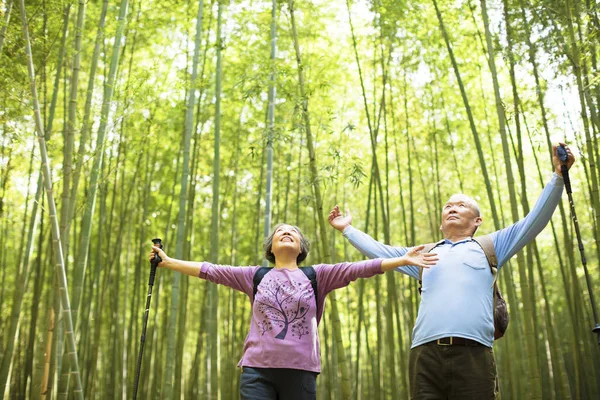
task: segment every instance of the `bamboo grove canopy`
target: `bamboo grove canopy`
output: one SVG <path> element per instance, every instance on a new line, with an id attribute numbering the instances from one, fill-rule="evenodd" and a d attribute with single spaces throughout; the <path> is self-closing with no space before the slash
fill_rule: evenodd
<path id="1" fill-rule="evenodd" d="M 600 399 L 600 347 L 591 331 L 596 323 L 586 277 L 598 295 L 600 247 L 599 150 L 600 123 L 599 6 L 594 0 L 305 0 L 185 0 L 0 0 L 0 393 L 6 399 L 45 398 L 125 399 L 131 396 L 142 323 L 151 238 L 162 237 L 168 253 L 178 258 L 236 265 L 260 265 L 262 236 L 277 221 L 299 225 L 314 244 L 306 264 L 363 258 L 324 219 L 334 204 L 353 210 L 354 225 L 386 243 L 406 246 L 438 240 L 441 206 L 452 193 L 470 193 L 481 205 L 484 221 L 479 233 L 489 233 L 525 216 L 551 174 L 551 143 L 567 141 L 579 160 L 570 172 L 589 274 L 585 276 L 565 195 L 549 226 L 500 272 L 500 285 L 507 298 L 512 321 L 506 336 L 494 345 L 502 399 Z M 140 398 L 238 398 L 239 372 L 236 368 L 249 322 L 250 306 L 244 294 L 158 269 L 139 385 Z M 320 329 L 323 371 L 317 382 L 319 399 L 408 399 L 408 353 L 419 300 L 416 281 L 392 272 L 373 279 L 359 281 L 329 297 Z"/>

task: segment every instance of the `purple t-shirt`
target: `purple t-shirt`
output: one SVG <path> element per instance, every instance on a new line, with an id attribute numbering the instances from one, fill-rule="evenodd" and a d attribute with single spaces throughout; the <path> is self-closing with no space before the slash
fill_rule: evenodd
<path id="1" fill-rule="evenodd" d="M 286 368 L 320 372 L 320 352 L 317 326 L 321 318 L 317 311 L 313 289 L 310 281 L 300 269 L 293 270 L 272 268 L 263 278 L 257 288 L 256 298 L 253 299 L 253 277 L 259 266 L 245 267 L 236 267 L 203 263 L 198 277 L 247 293 L 252 303 L 252 316 L 250 330 L 244 343 L 243 354 L 238 366 L 265 368 Z M 333 265 L 324 264 L 314 265 L 317 280 L 319 308 L 322 311 L 326 295 L 333 290 L 346 286 L 352 281 L 381 274 L 381 258 L 351 263 L 341 263 Z"/>

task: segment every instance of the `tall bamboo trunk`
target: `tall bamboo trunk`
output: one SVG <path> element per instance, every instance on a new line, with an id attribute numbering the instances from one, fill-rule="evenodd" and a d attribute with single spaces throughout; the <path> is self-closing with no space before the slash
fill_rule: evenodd
<path id="1" fill-rule="evenodd" d="M 82 33 L 84 28 L 85 10 L 86 4 L 84 0 L 79 0 L 74 44 L 73 49 L 73 57 L 70 84 L 70 89 L 68 109 L 68 116 L 66 126 L 66 131 L 63 150 L 63 185 L 60 226 L 61 228 L 61 235 L 64 239 L 63 244 L 63 252 L 67 256 L 69 247 L 70 205 L 70 189 L 72 172 L 73 146 L 74 139 L 77 107 L 78 83 L 80 67 L 82 40 Z"/>
<path id="2" fill-rule="evenodd" d="M 515 59 L 513 49 L 513 31 L 510 17 L 508 1 L 503 0 L 503 8 L 507 34 L 508 55 L 513 96 L 513 103 L 515 119 L 515 123 L 519 146 L 519 152 L 521 156 L 517 158 L 521 184 L 521 199 L 524 215 L 529 214 L 529 207 L 527 199 L 526 180 L 521 135 L 521 130 L 519 106 L 520 100 L 518 95 L 515 68 Z M 565 399 L 570 398 L 570 390 L 566 374 L 563 357 L 557 353 L 559 346 L 558 338 L 554 329 L 546 289 L 537 247 L 534 241 L 534 247 L 536 256 L 540 282 L 543 296 L 545 300 L 546 314 L 545 320 L 548 328 L 548 336 L 552 358 L 553 375 L 559 393 L 559 397 Z M 528 249 L 528 257 L 530 257 L 532 249 Z M 544 395 L 547 397 L 548 393 Z"/>
<path id="3" fill-rule="evenodd" d="M 401 156 L 399 152 L 397 140 L 398 136 L 397 132 L 401 131 L 396 124 L 394 109 L 394 104 L 393 85 L 390 88 L 390 111 L 392 118 L 392 125 L 394 133 L 393 140 L 394 151 L 396 163 L 396 168 L 398 176 L 398 185 L 403 233 L 404 243 L 408 243 L 408 237 L 409 233 L 407 225 L 407 221 L 406 210 L 404 201 L 403 180 L 403 172 L 400 163 Z M 397 295 L 404 292 L 404 282 L 400 282 L 401 286 L 399 290 L 394 289 L 392 293 L 394 308 L 396 327 L 398 338 L 399 360 L 398 364 L 401 371 L 401 366 L 408 367 L 408 361 L 405 350 L 409 345 L 403 333 L 404 326 L 401 323 L 400 308 L 401 310 L 401 296 Z M 409 383 L 408 380 L 408 374 L 402 372 L 399 387 L 399 395 L 407 396 Z"/>
<path id="4" fill-rule="evenodd" d="M 126 21 L 128 0 L 121 0 L 120 10 L 108 77 L 105 85 L 103 102 L 96 146 L 96 152 L 89 182 L 89 194 L 84 213 L 79 247 L 75 267 L 73 271 L 74 288 L 73 295 L 73 315 L 74 329 L 77 325 L 86 272 L 94 211 L 102 161 L 104 152 L 104 142 L 107 128 L 110 117 L 110 111 L 118 67 L 121 42 Z M 70 220 L 69 216 L 73 209 L 69 207 L 69 187 L 63 191 L 63 198 L 66 202 L 63 214 L 64 228 L 66 232 Z M 76 95 L 77 87 L 72 88 L 69 111 L 72 119 L 67 123 L 72 126 L 67 128 L 72 134 L 76 109 Z M 84 4 L 80 4 L 78 19 L 78 29 L 83 30 Z M 69 375 L 64 375 L 61 379 L 61 387 L 66 391 L 68 387 Z M 68 172 L 70 178 L 71 150 L 66 151 L 70 154 L 65 155 L 68 165 Z M 78 72 L 79 66 L 79 51 L 76 50 L 75 61 Z M 81 47 L 81 38 L 77 38 L 75 46 Z M 68 361 L 64 368 L 70 368 Z M 62 397 L 66 396 L 67 392 L 63 392 Z M 69 186 L 69 178 L 66 183 Z"/>
<path id="5" fill-rule="evenodd" d="M 598 178 L 598 170 L 597 169 L 593 141 L 591 136 L 587 112 L 588 114 L 585 98 L 586 89 L 583 83 L 581 69 L 581 65 L 582 61 L 579 49 L 579 45 L 575 37 L 571 7 L 571 0 L 565 0 L 565 7 L 570 44 L 571 53 L 569 57 L 572 63 L 573 69 L 577 84 L 579 97 L 581 108 L 581 115 L 584 126 L 584 131 L 586 140 L 587 160 L 589 164 L 592 190 L 591 193 L 592 209 L 594 210 L 594 218 L 596 233 L 596 243 L 600 243 L 599 235 L 600 233 L 600 204 Z"/>
<path id="6" fill-rule="evenodd" d="M 220 144 L 221 110 L 222 72 L 222 55 L 223 47 L 222 28 L 223 0 L 217 0 L 218 11 L 217 12 L 217 28 L 216 45 L 217 55 L 216 64 L 215 113 L 213 175 L 211 220 L 210 261 L 214 263 L 218 263 L 219 257 L 219 221 L 220 217 L 219 206 L 220 170 Z M 208 307 L 209 311 L 208 320 L 208 335 L 207 339 L 208 343 L 207 355 L 210 359 L 210 369 L 208 369 L 209 379 L 206 380 L 209 385 L 209 399 L 215 400 L 219 399 L 219 331 L 217 326 L 218 316 L 218 289 L 216 285 L 209 285 L 209 301 Z"/>
<path id="7" fill-rule="evenodd" d="M 536 330 L 533 289 L 530 285 L 527 275 L 525 260 L 522 252 L 517 253 L 517 261 L 520 279 L 520 284 L 522 291 L 523 311 L 525 323 L 525 330 L 524 334 L 527 345 L 527 357 L 529 369 L 530 389 L 530 394 L 532 399 L 542 399 L 540 368 L 538 364 L 538 358 L 535 333 Z M 492 42 L 487 12 L 486 0 L 481 0 L 482 15 L 484 24 L 489 66 L 492 76 L 499 127 L 504 157 L 511 209 L 512 222 L 516 222 L 519 218 L 513 175 L 506 131 L 504 110 L 498 81 Z"/>
<path id="8" fill-rule="evenodd" d="M 45 139 L 49 140 L 52 132 L 55 113 L 59 90 L 65 52 L 66 52 L 66 44 L 69 32 L 69 19 L 71 4 L 69 3 L 64 7 L 63 26 L 61 45 L 57 60 L 56 73 L 54 83 L 54 88 L 49 109 L 48 116 L 45 122 L 46 131 L 45 132 Z"/>
<path id="9" fill-rule="evenodd" d="M 277 41 L 276 22 L 277 0 L 272 0 L 271 29 L 271 50 L 270 55 L 271 69 L 268 93 L 268 105 L 267 118 L 268 122 L 267 133 L 266 156 L 267 160 L 266 181 L 265 206 L 265 216 L 263 233 L 263 237 L 267 238 L 270 231 L 272 212 L 271 213 L 272 191 L 273 169 L 273 140 L 275 128 L 275 112 L 276 82 L 276 59 Z M 263 266 L 268 266 L 268 261 L 263 259 Z"/>
<path id="10" fill-rule="evenodd" d="M 104 0 L 100 16 L 90 68 L 83 115 L 76 166 L 73 172 L 73 177 L 71 186 L 70 205 L 69 216 L 68 220 L 72 221 L 74 217 L 79 181 L 83 168 L 83 164 L 86 145 L 87 145 L 90 128 L 91 111 L 92 101 L 96 71 L 100 52 L 101 43 L 104 36 L 104 29 L 109 0 Z"/>
<path id="11" fill-rule="evenodd" d="M 92 220 L 94 212 L 97 191 L 100 178 L 100 173 L 104 152 L 104 145 L 108 123 L 110 119 L 110 112 L 113 94 L 116 83 L 116 78 L 120 52 L 126 20 L 128 5 L 128 0 L 121 0 L 117 28 L 110 64 L 110 68 L 105 86 L 95 151 L 94 161 L 90 174 L 89 191 L 82 222 L 82 227 L 80 235 L 79 253 L 76 260 L 74 284 L 74 299 L 75 321 L 76 323 L 81 298 L 87 264 L 88 250 L 90 242 L 92 226 Z"/>
<path id="12" fill-rule="evenodd" d="M 321 191 L 319 184 L 317 163 L 310 123 L 310 117 L 308 109 L 308 99 L 305 85 L 304 70 L 300 50 L 294 11 L 295 5 L 293 0 L 288 0 L 288 4 L 290 15 L 294 45 L 298 70 L 299 84 L 300 93 L 302 101 L 302 111 L 306 134 L 307 146 L 309 154 L 309 167 L 316 203 L 316 212 L 318 219 L 322 253 L 323 259 L 327 262 L 332 262 L 327 239 L 327 233 L 323 211 L 323 207 Z M 343 342 L 335 293 L 331 293 L 329 297 L 330 301 L 332 328 L 338 354 L 338 363 L 341 368 L 341 376 L 342 394 L 344 398 L 351 398 L 352 393 L 350 372 L 348 366 L 345 350 L 343 346 Z"/>
<path id="13" fill-rule="evenodd" d="M 521 0 L 520 5 L 521 15 L 524 22 L 525 33 L 525 37 L 528 49 L 528 59 L 531 64 L 536 86 L 536 95 L 541 115 L 542 124 L 544 131 L 548 153 L 551 158 L 552 145 L 550 139 L 550 132 L 545 104 L 545 91 L 540 81 L 540 75 L 538 71 L 538 64 L 536 58 L 536 51 L 531 39 L 531 30 L 528 21 L 523 1 Z M 561 273 L 565 288 L 570 287 L 567 283 L 567 276 L 566 267 L 561 254 L 561 247 L 556 231 L 554 222 L 550 220 Z M 575 380 L 575 387 L 579 388 L 577 376 L 581 375 L 577 372 L 582 364 L 579 360 L 581 359 L 580 346 L 574 346 L 572 353 L 573 357 L 573 364 Z M 566 291 L 566 299 L 571 320 L 570 326 L 574 329 L 574 333 L 577 337 L 578 332 L 572 297 L 568 291 Z M 566 223 L 566 217 L 564 208 L 561 201 L 559 208 L 562 223 Z M 544 183 L 540 175 L 540 183 Z"/>
<path id="14" fill-rule="evenodd" d="M 2 51 L 4 43 L 6 33 L 10 20 L 11 13 L 14 1 L 13 0 L 9 0 L 7 6 L 5 13 L 4 23 L 1 29 L 0 30 L 0 56 L 2 53 Z"/>
<path id="15" fill-rule="evenodd" d="M 30 388 L 31 398 L 36 400 L 42 398 L 42 381 L 44 373 L 46 356 L 51 352 L 46 353 L 48 343 L 52 343 L 51 336 L 51 330 L 48 328 L 51 327 L 53 318 L 50 298 L 51 285 L 42 285 L 42 300 L 41 304 L 45 304 L 45 307 L 40 307 L 43 313 L 42 322 L 35 327 L 41 334 L 35 344 L 34 357 L 34 366 Z M 43 245 L 45 237 L 44 221 L 41 217 L 40 225 L 40 229 L 38 241 L 39 250 L 36 260 L 36 271 L 40 271 L 38 277 L 46 279 L 46 274 L 42 267 L 41 257 L 44 254 Z"/>
<path id="16" fill-rule="evenodd" d="M 43 186 L 42 174 L 38 174 L 35 198 L 33 203 L 29 226 L 27 232 L 28 232 L 27 241 L 23 255 L 23 259 L 16 282 L 18 283 L 11 308 L 11 320 L 6 335 L 7 341 L 6 348 L 3 349 L 3 356 L 0 368 L 0 393 L 4 393 L 13 356 L 14 346 L 18 340 L 19 336 L 19 327 L 24 293 L 25 295 L 30 272 L 30 265 L 29 260 L 33 247 L 33 240 L 38 221 L 37 210 L 41 197 Z"/>
<path id="17" fill-rule="evenodd" d="M 389 371 L 389 374 L 385 374 L 388 378 L 384 384 L 394 400 L 399 398 L 396 367 L 396 342 L 394 332 L 394 295 L 396 291 L 396 287 L 395 274 L 386 274 L 385 280 L 387 289 L 385 307 L 385 316 L 386 322 L 385 326 L 386 334 L 386 339 L 385 364 L 384 371 Z M 385 156 L 385 183 L 386 191 L 385 206 L 387 218 L 384 222 L 384 232 L 388 241 L 387 244 L 391 244 L 390 229 L 390 219 L 389 172 L 389 148 L 387 118 L 387 106 L 385 93 L 386 83 L 390 72 L 389 67 L 389 61 L 392 57 L 388 57 L 388 61 L 387 65 L 384 63 L 383 50 L 382 48 L 382 55 L 383 85 L 384 87 L 381 106 L 383 111 L 384 126 Z M 391 44 L 389 50 L 391 55 L 392 48 Z M 392 86 L 390 81 L 390 87 Z"/>
<path id="18" fill-rule="evenodd" d="M 20 0 L 20 5 L 24 39 L 26 48 L 28 73 L 31 88 L 35 122 L 41 158 L 50 219 L 52 224 L 52 233 L 54 249 L 54 257 L 56 261 L 56 270 L 59 283 L 63 318 L 65 326 L 65 332 L 72 374 L 74 377 L 74 395 L 79 399 L 83 399 L 83 392 L 80 377 L 71 310 L 66 277 L 65 265 L 63 257 L 59 226 L 52 188 L 52 179 L 44 132 L 40 111 L 37 92 L 35 73 L 33 63 L 33 59 L 29 37 L 29 32 L 24 0 Z"/>
<path id="19" fill-rule="evenodd" d="M 198 72 L 198 64 L 201 47 L 201 41 L 203 14 L 203 0 L 199 0 L 196 24 L 195 47 L 192 65 L 192 73 L 189 86 L 185 120 L 185 135 L 183 143 L 183 157 L 182 172 L 180 184 L 179 205 L 175 257 L 179 259 L 183 257 L 184 244 L 186 239 L 186 213 L 187 189 L 189 178 L 190 150 L 192 130 L 194 123 L 194 115 L 196 96 L 196 83 Z M 169 317 L 167 347 L 167 354 L 176 354 L 177 336 L 177 319 L 179 312 L 180 279 L 181 275 L 176 273 L 172 275 L 171 300 L 169 307 Z M 164 377 L 163 396 L 167 399 L 171 399 L 173 395 L 173 370 L 175 366 L 175 357 L 167 357 L 166 367 Z M 179 387 L 179 382 L 175 384 Z"/>
<path id="20" fill-rule="evenodd" d="M 474 118 L 469 103 L 468 98 L 460 73 L 448 35 L 436 0 L 433 0 L 433 2 L 438 20 L 440 25 L 440 29 L 444 39 L 451 61 L 459 87 L 469 122 L 470 127 L 476 147 L 481 168 L 485 183 L 491 210 L 494 220 L 496 229 L 500 229 L 493 192 L 491 187 L 490 180 L 486 178 L 489 176 L 483 154 L 481 143 L 475 124 Z"/>

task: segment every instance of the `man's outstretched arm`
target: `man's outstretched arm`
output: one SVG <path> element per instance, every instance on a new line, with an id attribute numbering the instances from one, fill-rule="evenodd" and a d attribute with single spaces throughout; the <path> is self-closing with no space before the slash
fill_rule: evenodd
<path id="1" fill-rule="evenodd" d="M 404 256 L 410 249 L 405 247 L 395 247 L 387 245 L 377 241 L 367 234 L 357 229 L 352 226 L 352 216 L 348 210 L 344 216 L 341 212 L 337 204 L 331 211 L 328 218 L 330 225 L 341 232 L 350 243 L 354 247 L 364 255 L 370 258 L 392 258 Z M 395 269 L 398 271 L 418 278 L 419 272 L 417 267 L 409 266 Z"/>
<path id="2" fill-rule="evenodd" d="M 544 228 L 548 223 L 558 204 L 561 198 L 564 184 L 562 177 L 561 168 L 562 163 L 556 155 L 557 146 L 553 146 L 553 155 L 554 173 L 551 180 L 544 188 L 536 203 L 527 216 L 521 220 L 504 229 L 493 233 L 492 237 L 498 258 L 498 265 L 501 266 L 537 236 Z M 566 148 L 568 156 L 566 164 L 569 169 L 574 162 L 576 160 L 570 150 Z"/>

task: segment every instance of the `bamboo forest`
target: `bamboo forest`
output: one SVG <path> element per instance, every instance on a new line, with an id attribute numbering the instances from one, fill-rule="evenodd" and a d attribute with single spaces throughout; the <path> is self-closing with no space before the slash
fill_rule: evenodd
<path id="1" fill-rule="evenodd" d="M 327 219 L 335 205 L 352 216 L 352 226 L 385 245 L 410 247 L 445 239 L 440 229 L 444 204 L 455 193 L 467 194 L 480 204 L 482 223 L 476 235 L 495 233 L 527 216 L 555 171 L 553 145 L 566 144 L 576 160 L 569 172 L 572 194 L 563 189 L 558 205 L 543 230 L 500 269 L 496 281 L 508 305 L 511 325 L 493 345 L 500 399 L 600 399 L 600 149 L 600 2 L 587 0 L 0 0 L 0 399 L 131 399 L 200 399 L 240 399 L 240 360 L 254 314 L 249 294 L 159 266 L 150 287 L 152 240 L 161 237 L 164 252 L 174 259 L 234 266 L 268 266 L 262 243 L 278 222 L 298 226 L 312 245 L 303 266 L 367 260 Z M 328 294 L 318 328 L 320 365 L 315 392 L 318 399 L 410 399 L 409 355 L 421 299 L 418 279 L 392 271 L 355 281 Z"/>

